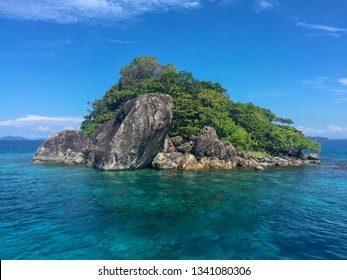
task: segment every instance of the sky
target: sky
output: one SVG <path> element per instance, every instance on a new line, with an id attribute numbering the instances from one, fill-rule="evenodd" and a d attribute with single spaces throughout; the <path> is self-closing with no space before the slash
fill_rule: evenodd
<path id="1" fill-rule="evenodd" d="M 232 101 L 249 102 L 270 109 L 277 115 L 294 120 L 294 126 L 308 135 L 347 139 L 347 0 L 341 0 L 177 0 L 0 0 L 0 136 L 18 135 L 30 138 L 45 138 L 64 129 L 78 129 L 90 106 L 88 102 L 101 98 L 108 89 L 118 81 L 120 69 L 137 57 L 146 55 L 156 57 L 161 64 L 174 64 L 177 69 L 192 72 L 196 79 L 218 82 L 227 90 Z"/>

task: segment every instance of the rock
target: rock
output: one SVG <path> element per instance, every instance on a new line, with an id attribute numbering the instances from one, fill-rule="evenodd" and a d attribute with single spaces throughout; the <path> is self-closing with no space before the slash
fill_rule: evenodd
<path id="1" fill-rule="evenodd" d="M 320 160 L 318 155 L 315 153 L 311 154 L 309 154 L 307 159 L 310 160 Z"/>
<path id="2" fill-rule="evenodd" d="M 33 163 L 54 162 L 68 164 L 81 164 L 85 163 L 85 151 L 89 143 L 89 138 L 79 131 L 66 130 L 55 134 L 45 141 L 37 150 L 33 159 Z"/>
<path id="3" fill-rule="evenodd" d="M 193 134 L 191 135 L 189 140 L 195 142 L 195 140 L 196 140 L 198 136 L 197 136 Z"/>
<path id="4" fill-rule="evenodd" d="M 201 163 L 205 170 L 206 169 L 231 169 L 235 167 L 236 167 L 236 162 L 222 160 L 217 158 L 213 158 L 205 157 L 200 160 L 200 165 Z"/>
<path id="5" fill-rule="evenodd" d="M 192 142 L 188 142 L 184 143 L 181 145 L 177 147 L 176 148 L 177 151 L 183 154 L 188 153 L 190 153 L 192 150 L 193 146 L 193 142 L 191 141 Z"/>
<path id="6" fill-rule="evenodd" d="M 259 165 L 255 167 L 255 170 L 258 171 L 263 171 L 264 169 L 264 167 Z"/>
<path id="7" fill-rule="evenodd" d="M 192 150 L 192 152 L 198 160 L 202 159 L 204 157 L 208 157 L 220 159 L 226 162 L 231 162 L 235 160 L 237 156 L 236 149 L 232 146 L 230 142 L 226 141 L 219 140 L 217 136 L 216 132 L 214 128 L 209 126 L 205 126 L 201 131 L 199 135 L 195 141 L 195 144 Z"/>
<path id="8" fill-rule="evenodd" d="M 178 166 L 178 170 L 185 171 L 199 170 L 203 170 L 204 168 L 204 166 L 198 162 L 195 156 L 191 154 L 186 154 L 182 160 L 180 162 Z"/>
<path id="9" fill-rule="evenodd" d="M 245 158 L 238 157 L 237 160 L 237 166 L 244 167 L 256 167 L 257 165 L 261 165 L 256 160 L 252 159 L 243 159 Z"/>
<path id="10" fill-rule="evenodd" d="M 183 138 L 180 136 L 174 136 L 176 137 L 171 137 L 170 139 L 172 143 L 175 147 L 177 147 L 183 144 Z"/>
<path id="11" fill-rule="evenodd" d="M 130 170 L 149 167 L 155 157 L 163 148 L 164 141 L 168 131 L 172 119 L 173 101 L 170 95 L 164 94 L 155 94 L 153 93 L 140 96 L 125 103 L 116 116 L 116 117 L 106 123 L 100 127 L 92 134 L 88 151 L 88 163 L 96 168 L 106 170 Z"/>
<path id="12" fill-rule="evenodd" d="M 154 159 L 152 163 L 152 167 L 156 169 L 161 169 L 165 170 L 178 169 L 178 165 L 180 162 L 184 157 L 184 155 L 180 153 L 176 152 L 171 152 L 173 153 L 158 153 L 157 155 Z"/>
<path id="13" fill-rule="evenodd" d="M 162 152 L 165 153 L 169 153 L 176 152 L 176 148 L 175 147 L 171 141 L 170 138 L 166 137 L 164 141 L 164 147 Z"/>
<path id="14" fill-rule="evenodd" d="M 304 149 L 300 149 L 297 154 L 297 158 L 305 160 L 308 159 L 308 155 L 305 153 Z"/>

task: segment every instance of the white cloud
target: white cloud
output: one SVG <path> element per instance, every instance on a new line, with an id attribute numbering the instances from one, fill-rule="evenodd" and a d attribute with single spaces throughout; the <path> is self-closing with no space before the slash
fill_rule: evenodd
<path id="1" fill-rule="evenodd" d="M 347 128 L 341 127 L 334 124 L 331 124 L 326 127 L 332 132 L 343 132 L 347 131 Z"/>
<path id="2" fill-rule="evenodd" d="M 75 130 L 76 128 L 72 126 L 65 126 L 64 125 L 63 130 Z"/>
<path id="3" fill-rule="evenodd" d="M 136 42 L 132 41 L 122 40 L 110 39 L 106 39 L 106 41 L 119 44 L 133 44 Z"/>
<path id="4" fill-rule="evenodd" d="M 35 20 L 48 21 L 62 23 L 86 22 L 91 23 L 102 23 L 127 19 L 150 12 L 165 11 L 181 9 L 190 9 L 200 7 L 202 0 L 111 0 L 33 0 L 29 1 L 25 0 L 0 0 L 0 16 L 25 20 Z"/>
<path id="5" fill-rule="evenodd" d="M 221 8 L 228 8 L 230 6 L 234 6 L 238 5 L 238 1 L 236 0 L 208 0 L 211 2 L 218 2 L 218 6 Z"/>
<path id="6" fill-rule="evenodd" d="M 43 47 L 54 48 L 68 45 L 72 44 L 72 40 L 70 39 L 60 39 L 56 40 L 33 40 L 23 43 L 24 47 L 38 47 L 36 46 Z"/>
<path id="7" fill-rule="evenodd" d="M 38 138 L 46 138 L 55 133 L 64 130 L 79 130 L 83 118 L 79 117 L 56 117 L 33 115 L 26 115 L 26 116 L 14 119 L 10 119 L 2 121 L 0 121 L 0 136 L 11 135 L 19 135 L 33 139 Z"/>
<path id="8" fill-rule="evenodd" d="M 275 0 L 256 0 L 254 3 L 254 10 L 257 12 L 261 12 L 267 10 L 273 9 L 279 5 L 279 2 Z"/>
<path id="9" fill-rule="evenodd" d="M 317 37 L 328 36 L 337 38 L 341 37 L 341 35 L 336 33 L 314 33 L 307 35 L 310 37 Z"/>
<path id="10" fill-rule="evenodd" d="M 300 81 L 303 83 L 301 84 L 312 86 L 316 88 L 320 88 L 320 87 L 324 86 L 327 80 L 327 78 L 325 77 L 315 77 L 308 79 Z"/>
<path id="11" fill-rule="evenodd" d="M 61 125 L 73 123 L 74 125 L 79 124 L 84 120 L 80 117 L 51 117 L 35 115 L 26 115 L 25 117 L 21 117 L 13 120 L 14 119 L 9 119 L 4 121 L 0 121 L 0 126 L 21 127 L 28 127 L 33 126 L 37 127 L 38 124 L 42 125 L 48 123 L 57 125 Z"/>
<path id="12" fill-rule="evenodd" d="M 347 85 L 347 78 L 343 78 L 338 80 L 334 79 L 330 79 L 325 77 L 312 77 L 312 78 L 300 81 L 304 85 L 309 86 L 316 90 L 323 91 L 327 92 L 335 96 L 343 96 L 347 95 L 347 90 L 345 86 Z M 343 97 L 338 100 L 343 100 Z M 336 102 L 334 103 L 340 103 L 338 102 L 334 101 Z"/>
<path id="13" fill-rule="evenodd" d="M 329 124 L 331 125 L 328 125 L 324 128 L 317 128 L 309 127 L 299 126 L 296 128 L 304 133 L 304 134 L 309 135 L 325 135 L 330 137 L 335 136 L 341 136 L 341 134 L 347 132 L 347 127 L 343 127 L 333 124 Z"/>
<path id="14" fill-rule="evenodd" d="M 48 126 L 44 126 L 40 125 L 42 126 L 37 127 L 36 131 L 37 129 L 37 131 L 46 132 L 51 130 Z"/>
<path id="15" fill-rule="evenodd" d="M 324 129 L 320 129 L 307 127 L 300 126 L 296 128 L 306 134 L 307 133 L 324 133 L 325 131 Z"/>
<path id="16" fill-rule="evenodd" d="M 347 78 L 341 78 L 343 79 L 339 79 L 338 82 L 342 85 L 347 86 Z"/>
<path id="17" fill-rule="evenodd" d="M 306 29 L 317 30 L 321 31 L 321 33 L 316 33 L 308 35 L 312 37 L 319 36 L 325 36 L 325 35 L 337 38 L 342 36 L 340 35 L 347 32 L 347 28 L 343 28 L 325 25 L 319 24 L 312 24 L 300 21 L 298 21 L 295 25 Z"/>

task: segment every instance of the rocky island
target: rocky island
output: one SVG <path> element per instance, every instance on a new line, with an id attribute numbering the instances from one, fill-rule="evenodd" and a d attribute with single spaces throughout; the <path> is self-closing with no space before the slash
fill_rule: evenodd
<path id="1" fill-rule="evenodd" d="M 268 110 L 251 104 L 234 103 L 230 100 L 226 91 L 217 83 L 195 80 L 191 74 L 184 71 L 179 72 L 171 65 L 162 66 L 156 59 L 149 57 L 140 57 L 122 69 L 120 81 L 107 92 L 103 99 L 93 102 L 93 110 L 85 118 L 80 131 L 62 131 L 52 136 L 39 147 L 33 159 L 34 163 L 54 162 L 71 165 L 82 164 L 104 170 L 133 170 L 143 168 L 182 170 L 231 169 L 238 166 L 254 168 L 261 171 L 268 166 L 290 166 L 321 162 L 316 154 L 306 155 L 305 150 L 319 150 L 319 145 L 291 126 L 292 121 L 278 117 Z"/>
<path id="2" fill-rule="evenodd" d="M 127 102 L 119 111 L 115 117 L 97 129 L 89 138 L 80 131 L 67 130 L 57 133 L 44 142 L 38 149 L 33 159 L 34 163 L 54 162 L 71 165 L 82 164 L 104 170 L 131 170 L 152 167 L 156 169 L 182 170 L 231 169 L 237 166 L 254 167 L 259 170 L 266 166 L 278 166 L 301 165 L 307 163 L 319 163 L 319 158 L 315 155 L 304 155 L 300 158 L 286 156 L 278 157 L 255 157 L 250 153 L 238 153 L 230 142 L 219 139 L 214 128 L 206 125 L 197 136 L 192 135 L 189 141 L 184 143 L 181 135 L 170 138 L 167 135 L 173 115 L 173 100 L 169 95 L 152 93 L 140 96 Z"/>

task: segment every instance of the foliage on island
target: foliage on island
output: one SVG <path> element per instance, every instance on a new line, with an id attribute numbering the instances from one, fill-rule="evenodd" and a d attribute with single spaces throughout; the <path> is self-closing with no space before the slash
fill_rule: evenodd
<path id="1" fill-rule="evenodd" d="M 165 93 L 172 96 L 175 106 L 173 119 L 169 135 L 174 136 L 179 135 L 188 140 L 192 134 L 197 135 L 203 126 L 209 125 L 215 128 L 219 137 L 229 141 L 235 146 L 238 151 L 252 151 L 271 154 L 288 153 L 294 154 L 304 149 L 313 150 L 319 150 L 319 144 L 309 139 L 299 131 L 290 125 L 294 123 L 289 119 L 279 117 L 267 109 L 262 108 L 251 103 L 236 103 L 230 100 L 227 92 L 220 84 L 209 81 L 201 81 L 194 78 L 191 72 L 179 71 L 171 64 L 161 65 L 156 58 L 146 56 L 137 58 L 120 70 L 120 80 L 108 90 L 102 98 L 91 103 L 92 108 L 84 118 L 81 128 L 83 132 L 89 136 L 104 123 L 114 117 L 123 104 L 133 98 L 146 93 Z"/>

